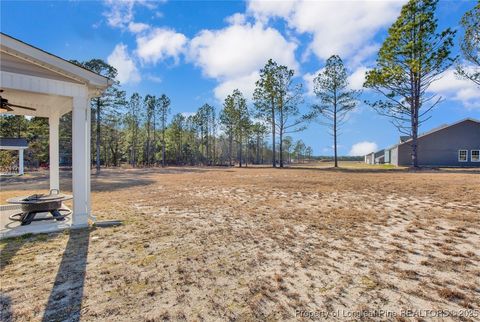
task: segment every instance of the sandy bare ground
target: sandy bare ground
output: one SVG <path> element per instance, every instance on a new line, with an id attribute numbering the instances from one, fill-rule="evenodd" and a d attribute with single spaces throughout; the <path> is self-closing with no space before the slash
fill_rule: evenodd
<path id="1" fill-rule="evenodd" d="M 480 173 L 473 171 L 440 171 L 421 173 L 364 168 L 355 170 L 299 169 L 168 168 L 148 170 L 107 170 L 92 180 L 94 212 L 98 219 L 124 219 L 126 225 L 116 228 L 92 229 L 14 239 L 1 242 L 1 320 L 53 320 L 150 321 L 173 320 L 203 321 L 240 320 L 308 320 L 307 315 L 337 320 L 356 320 L 360 318 L 331 315 L 336 312 L 346 315 L 379 310 L 399 313 L 403 310 L 448 310 L 453 313 L 475 314 L 480 308 Z M 47 188 L 40 176 L 2 182 L 1 199 Z M 399 317 L 376 316 L 365 320 L 403 320 Z M 445 317 L 444 320 L 478 320 L 478 317 Z M 65 191 L 70 183 L 66 180 Z"/>

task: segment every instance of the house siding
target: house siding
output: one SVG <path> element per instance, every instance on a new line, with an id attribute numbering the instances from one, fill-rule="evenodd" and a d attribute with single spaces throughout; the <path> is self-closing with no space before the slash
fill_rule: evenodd
<path id="1" fill-rule="evenodd" d="M 385 151 L 384 158 L 384 163 L 390 163 L 391 160 L 389 159 L 391 159 L 390 154 L 391 156 L 391 151 L 390 149 L 386 149 Z"/>
<path id="2" fill-rule="evenodd" d="M 407 143 L 402 144 L 398 145 L 397 150 L 397 165 L 404 166 L 409 166 L 412 164 L 411 151 L 411 144 Z M 418 149 L 418 153 L 420 154 L 420 149 Z"/>
<path id="3" fill-rule="evenodd" d="M 395 148 L 390 149 L 390 163 L 397 166 L 399 165 L 398 160 L 398 146 L 394 147 Z"/>
<path id="4" fill-rule="evenodd" d="M 374 164 L 374 153 L 369 153 L 371 154 L 367 154 L 365 157 L 365 163 L 370 164 Z"/>
<path id="5" fill-rule="evenodd" d="M 465 121 L 423 136 L 418 139 L 418 164 L 424 166 L 447 166 L 470 167 L 480 167 L 480 162 L 471 162 L 471 150 L 480 150 L 480 123 L 470 120 Z M 398 154 L 397 159 L 395 163 L 394 149 L 392 149 L 391 163 L 398 165 L 407 166 L 411 165 L 411 140 L 402 144 L 398 145 L 397 150 Z M 458 150 L 468 150 L 468 162 L 458 162 Z"/>

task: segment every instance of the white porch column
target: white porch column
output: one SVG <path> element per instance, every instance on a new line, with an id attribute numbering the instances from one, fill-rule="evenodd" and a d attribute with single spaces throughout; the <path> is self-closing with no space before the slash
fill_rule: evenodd
<path id="1" fill-rule="evenodd" d="M 54 114 L 49 117 L 49 167 L 50 185 L 50 189 L 59 189 L 59 143 L 59 118 L 58 114 Z"/>
<path id="2" fill-rule="evenodd" d="M 90 190 L 90 156 L 89 152 L 90 138 L 89 125 L 90 119 L 88 95 L 73 97 L 72 135 L 73 136 L 72 149 L 72 171 L 73 205 L 73 227 L 85 227 L 88 225 Z"/>
<path id="3" fill-rule="evenodd" d="M 87 100 L 87 154 L 88 158 L 87 163 L 87 196 L 87 211 L 90 216 L 91 214 L 91 109 L 88 107 L 91 105 L 89 105 L 91 97 L 90 96 Z"/>
<path id="4" fill-rule="evenodd" d="M 19 165 L 18 167 L 19 171 L 19 175 L 23 175 L 24 173 L 24 151 L 23 149 L 19 149 L 18 151 L 19 161 Z"/>

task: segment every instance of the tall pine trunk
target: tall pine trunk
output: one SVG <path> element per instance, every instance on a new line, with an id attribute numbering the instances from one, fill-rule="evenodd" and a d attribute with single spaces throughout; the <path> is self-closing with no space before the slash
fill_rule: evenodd
<path id="1" fill-rule="evenodd" d="M 419 121 L 420 99 L 420 78 L 419 71 L 413 70 L 411 72 L 411 98 L 412 108 L 411 112 L 412 152 L 412 164 L 414 168 L 418 168 L 418 131 Z M 417 30 L 414 28 L 412 29 L 413 34 L 412 38 L 414 43 L 412 57 L 414 60 L 422 57 L 418 57 L 418 54 L 416 50 L 417 46 Z M 417 18 L 416 12 L 414 15 L 414 22 Z M 421 66 L 421 60 L 419 65 Z"/>
<path id="2" fill-rule="evenodd" d="M 232 154 L 233 150 L 232 152 L 233 146 L 233 136 L 231 133 L 229 136 L 229 165 L 232 166 Z"/>
<path id="3" fill-rule="evenodd" d="M 243 150 L 242 140 L 240 136 L 239 145 L 239 150 L 238 148 L 239 154 L 239 167 L 242 167 L 242 148 Z"/>
<path id="4" fill-rule="evenodd" d="M 152 144 L 152 157 L 153 165 L 156 166 L 157 166 L 156 153 L 157 149 L 156 138 L 156 114 L 154 109 L 153 116 L 153 120 L 152 129 L 153 133 Z"/>
<path id="5" fill-rule="evenodd" d="M 411 123 L 412 131 L 412 166 L 415 168 L 419 167 L 418 166 L 418 109 L 414 109 L 412 116 L 412 125 Z"/>
<path id="6" fill-rule="evenodd" d="M 165 146 L 165 130 L 163 125 L 162 134 L 162 167 L 165 167 L 165 159 L 166 155 Z"/>
<path id="7" fill-rule="evenodd" d="M 259 164 L 260 162 L 260 137 L 261 136 L 257 135 L 256 146 L 256 164 Z"/>
<path id="8" fill-rule="evenodd" d="M 280 143 L 279 147 L 280 161 L 280 167 L 283 168 L 284 166 L 283 146 L 283 136 L 284 128 L 283 110 L 283 106 L 280 112 L 280 130 L 279 137 Z"/>
<path id="9" fill-rule="evenodd" d="M 334 129 L 334 167 L 338 167 L 338 163 L 337 148 L 337 127 L 336 122 L 335 120 Z"/>
<path id="10" fill-rule="evenodd" d="M 212 165 L 215 165 L 216 163 L 216 154 L 215 141 L 215 137 L 216 136 L 212 135 Z"/>
<path id="11" fill-rule="evenodd" d="M 148 120 L 147 123 L 147 131 L 146 148 L 146 162 L 145 162 L 148 167 L 150 164 L 150 120 Z"/>
<path id="12" fill-rule="evenodd" d="M 275 112 L 273 98 L 271 104 L 272 104 L 271 108 L 272 116 L 272 156 L 272 164 L 275 169 L 276 166 L 276 151 L 275 132 L 276 128 L 275 121 Z"/>
<path id="13" fill-rule="evenodd" d="M 264 162 L 264 142 L 262 142 L 261 145 L 261 163 L 263 166 Z"/>
<path id="14" fill-rule="evenodd" d="M 166 155 L 165 146 L 166 142 L 165 141 L 165 128 L 166 124 L 165 123 L 166 115 L 164 114 L 162 116 L 162 167 L 165 167 L 166 164 L 165 159 Z M 164 113 L 163 111 L 161 112 Z"/>
<path id="15" fill-rule="evenodd" d="M 250 152 L 248 140 L 248 135 L 247 135 L 245 147 L 246 148 L 245 155 L 245 159 L 244 157 L 245 162 L 243 163 L 245 163 L 245 167 L 248 167 L 248 163 L 249 153 Z"/>
<path id="16" fill-rule="evenodd" d="M 337 168 L 338 166 L 337 146 L 337 109 L 336 92 L 334 95 L 334 114 L 333 112 L 334 120 L 333 124 L 334 144 L 334 167 Z"/>
<path id="17" fill-rule="evenodd" d="M 283 154 L 283 141 L 282 143 L 283 137 L 283 130 L 281 127 L 280 132 L 279 138 L 280 142 L 279 147 L 279 151 L 280 157 L 279 155 L 280 161 L 280 167 L 284 167 Z"/>

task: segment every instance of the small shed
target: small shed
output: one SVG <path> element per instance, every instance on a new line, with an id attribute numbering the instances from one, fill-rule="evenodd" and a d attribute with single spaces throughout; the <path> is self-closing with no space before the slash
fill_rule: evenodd
<path id="1" fill-rule="evenodd" d="M 3 150 L 14 150 L 18 151 L 18 174 L 23 176 L 24 172 L 24 150 L 28 147 L 28 143 L 26 139 L 24 138 L 0 138 L 0 149 Z"/>

